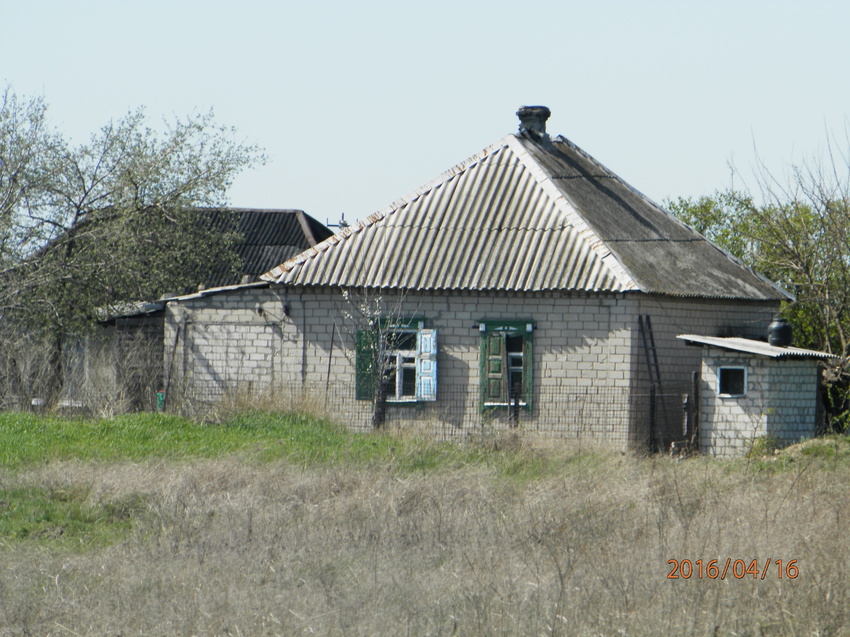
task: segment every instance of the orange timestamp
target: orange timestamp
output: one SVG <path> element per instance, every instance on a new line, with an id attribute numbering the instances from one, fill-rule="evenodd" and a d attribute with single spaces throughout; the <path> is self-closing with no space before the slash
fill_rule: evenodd
<path id="1" fill-rule="evenodd" d="M 689 579 L 693 577 L 700 579 L 704 578 L 724 580 L 728 577 L 738 579 L 743 579 L 750 576 L 754 579 L 764 580 L 772 571 L 778 579 L 796 579 L 799 575 L 798 559 L 786 561 L 768 559 L 760 564 L 758 559 L 748 560 L 727 558 L 725 562 L 715 559 L 708 561 L 700 559 L 694 561 L 687 559 L 680 560 L 672 559 L 668 560 L 666 564 L 671 565 L 671 569 L 667 575 L 667 579 Z"/>

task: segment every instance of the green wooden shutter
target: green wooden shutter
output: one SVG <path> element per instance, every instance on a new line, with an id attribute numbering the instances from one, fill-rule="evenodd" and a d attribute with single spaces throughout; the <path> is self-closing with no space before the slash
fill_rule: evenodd
<path id="1" fill-rule="evenodd" d="M 523 335 L 523 387 L 525 403 L 525 409 L 530 412 L 532 411 L 533 382 L 533 331 L 526 331 Z"/>
<path id="2" fill-rule="evenodd" d="M 481 359 L 482 365 L 481 376 L 482 398 L 482 408 L 484 403 L 504 403 L 507 395 L 507 379 L 505 341 L 503 334 L 499 333 L 486 333 L 482 340 L 482 354 Z"/>
<path id="3" fill-rule="evenodd" d="M 372 330 L 361 330 L 356 332 L 355 355 L 355 399 L 360 400 L 374 400 L 376 382 L 377 332 Z"/>

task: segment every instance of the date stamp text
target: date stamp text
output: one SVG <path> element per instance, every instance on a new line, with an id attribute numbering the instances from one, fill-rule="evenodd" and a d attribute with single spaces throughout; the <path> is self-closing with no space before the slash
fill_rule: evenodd
<path id="1" fill-rule="evenodd" d="M 703 578 L 724 580 L 728 578 L 743 579 L 748 577 L 763 580 L 770 576 L 780 579 L 796 579 L 799 575 L 799 569 L 796 559 L 787 561 L 767 559 L 766 561 L 737 559 L 728 558 L 724 561 L 715 559 L 708 561 L 700 559 L 694 561 L 687 559 L 680 560 L 672 559 L 666 561 L 671 568 L 667 576 L 668 579 L 703 579 Z"/>

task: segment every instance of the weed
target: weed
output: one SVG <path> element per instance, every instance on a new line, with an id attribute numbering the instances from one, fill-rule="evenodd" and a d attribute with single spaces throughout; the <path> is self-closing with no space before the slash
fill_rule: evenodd
<path id="1" fill-rule="evenodd" d="M 741 461 L 632 456 L 601 449 L 534 445 L 522 436 L 499 445 L 473 441 L 455 446 L 399 433 L 352 434 L 319 419 L 286 414 L 244 413 L 207 425 L 165 416 L 65 422 L 0 416 L 0 551 L 0 610 L 1 634 L 168 634 L 555 634 L 600 635 L 623 634 L 846 634 L 850 625 L 850 565 L 835 557 L 850 553 L 845 527 L 850 511 L 850 445 L 844 436 L 818 442 L 836 451 L 794 446 L 757 462 L 788 463 L 791 470 L 753 472 Z M 771 565 L 765 577 L 707 577 L 705 563 L 728 559 Z M 669 580 L 670 560 L 691 560 L 692 576 Z M 778 577 L 776 561 L 797 560 L 798 578 Z M 25 451 L 5 447 L 13 438 Z"/>

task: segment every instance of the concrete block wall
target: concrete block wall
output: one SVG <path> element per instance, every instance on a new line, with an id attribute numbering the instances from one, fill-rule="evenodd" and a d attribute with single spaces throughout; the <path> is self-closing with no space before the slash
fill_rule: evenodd
<path id="1" fill-rule="evenodd" d="M 690 392 L 693 373 L 701 369 L 702 348 L 688 345 L 676 337 L 681 334 L 695 334 L 707 336 L 733 336 L 758 339 L 766 339 L 768 325 L 779 310 L 778 302 L 758 302 L 635 295 L 636 305 L 632 337 L 635 377 L 635 395 L 645 393 L 648 386 L 646 359 L 637 324 L 637 314 L 650 317 L 661 374 L 661 392 L 664 396 L 658 403 L 657 441 L 662 449 L 666 449 L 671 441 L 682 440 L 684 433 L 684 416 L 682 406 L 682 395 Z"/>
<path id="2" fill-rule="evenodd" d="M 391 426 L 412 427 L 449 437 L 510 426 L 506 409 L 479 414 L 480 322 L 488 320 L 529 320 L 535 323 L 533 372 L 534 380 L 533 413 L 521 415 L 522 428 L 563 437 L 589 437 L 624 449 L 644 440 L 644 433 L 634 429 L 647 410 L 646 400 L 632 398 L 647 389 L 646 366 L 637 326 L 638 314 L 650 315 L 662 374 L 662 390 L 680 392 L 700 363 L 699 349 L 687 347 L 674 337 L 687 332 L 714 334 L 733 328 L 754 334 L 765 330 L 777 307 L 771 304 L 718 302 L 618 294 L 417 293 L 398 296 L 373 294 L 347 297 L 338 289 L 302 289 L 273 286 L 202 295 L 169 304 L 165 332 L 166 368 L 171 370 L 172 386 L 181 388 L 186 399 L 202 405 L 215 403 L 228 391 L 268 391 L 313 393 L 353 430 L 371 429 L 372 403 L 354 400 L 354 340 L 357 329 L 364 327 L 370 315 L 424 318 L 438 333 L 438 400 L 433 403 L 389 406 L 387 421 Z M 662 403 L 661 418 L 665 437 L 674 439 L 682 424 L 681 398 L 677 394 Z"/>
<path id="3" fill-rule="evenodd" d="M 334 413 L 355 431 L 371 428 L 372 403 L 354 400 L 354 335 L 374 315 L 423 318 L 438 334 L 438 401 L 411 405 L 388 405 L 388 424 L 424 428 L 448 437 L 509 426 L 506 409 L 480 415 L 479 398 L 480 333 L 477 322 L 489 320 L 528 320 L 534 322 L 534 412 L 523 415 L 522 427 L 572 437 L 585 436 L 625 447 L 629 439 L 628 393 L 630 386 L 630 306 L 622 295 L 559 295 L 463 294 L 459 293 L 353 296 L 346 300 L 339 289 L 298 290 L 273 287 L 246 289 L 192 298 L 169 304 L 165 344 L 179 342 L 172 359 L 173 385 L 183 387 L 186 400 L 212 404 L 228 391 L 256 391 L 259 386 L 283 392 L 304 387 L 333 402 Z M 612 397 L 620 400 L 619 406 L 612 404 Z"/>
<path id="4" fill-rule="evenodd" d="M 700 409 L 700 451 L 721 457 L 733 457 L 745 454 L 756 439 L 767 436 L 791 444 L 814 435 L 816 431 L 818 379 L 817 361 L 812 359 L 792 360 L 778 359 L 708 348 L 702 361 Z M 747 395 L 739 397 L 719 395 L 718 380 L 718 368 L 726 366 L 738 366 L 747 368 Z"/>
<path id="5" fill-rule="evenodd" d="M 814 436 L 817 428 L 819 379 L 818 362 L 811 359 L 783 360 L 777 365 L 771 365 L 768 370 L 771 395 L 771 404 L 768 411 L 767 434 L 787 443 L 795 443 Z"/>

